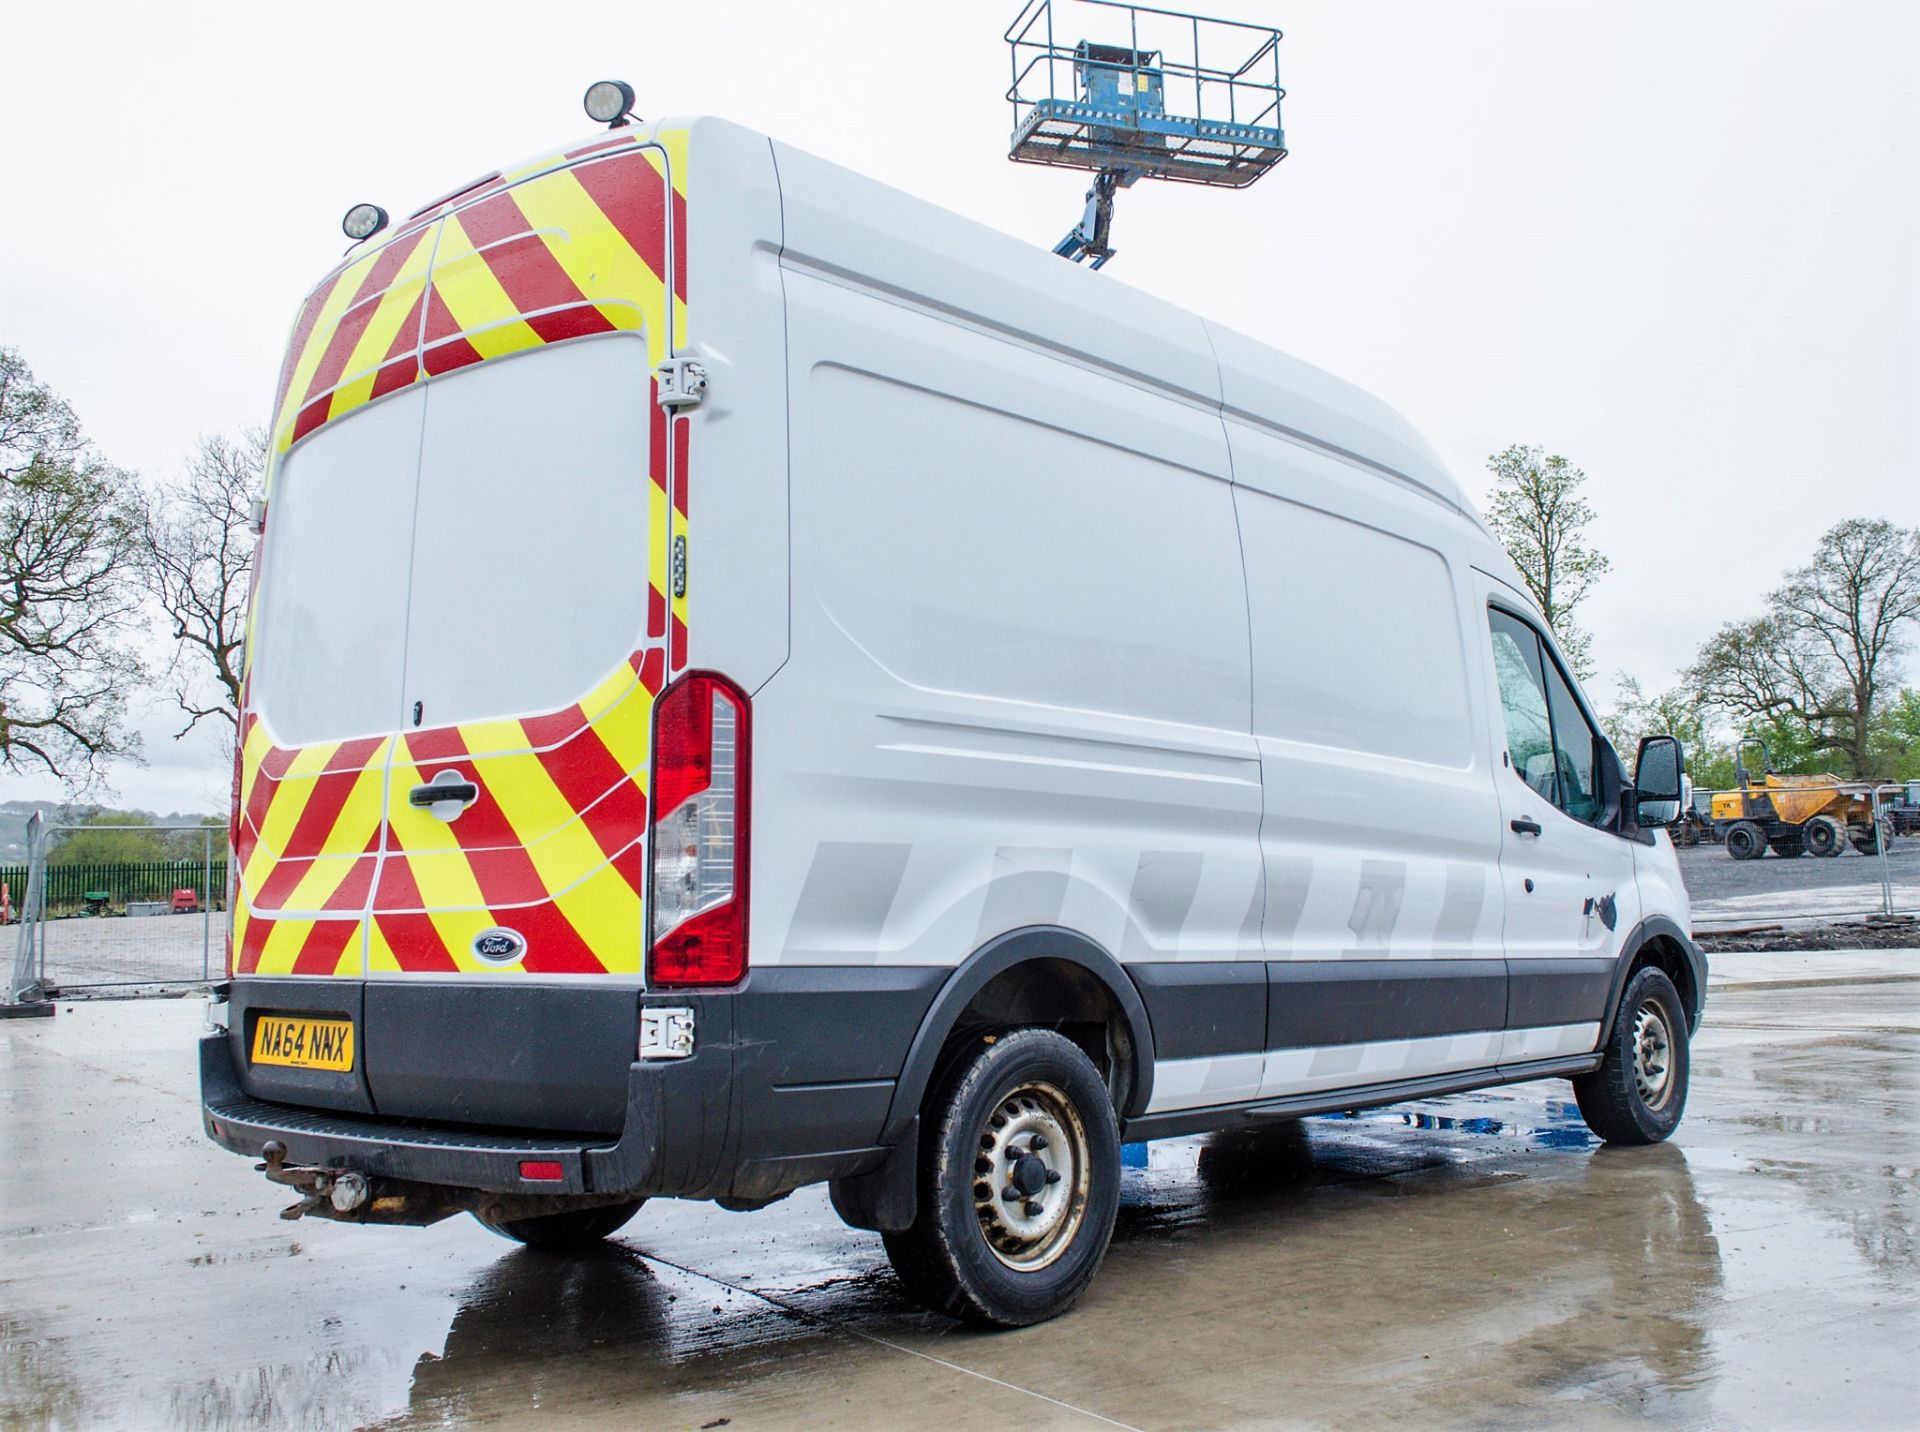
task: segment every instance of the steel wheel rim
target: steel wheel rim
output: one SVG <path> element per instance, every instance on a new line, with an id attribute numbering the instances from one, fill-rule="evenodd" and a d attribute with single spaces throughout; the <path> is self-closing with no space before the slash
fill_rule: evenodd
<path id="1" fill-rule="evenodd" d="M 986 1245 L 1000 1263 L 1015 1271 L 1034 1272 L 1051 1265 L 1071 1244 L 1085 1218 L 1090 1182 L 1090 1151 L 1084 1126 L 1071 1101 L 1054 1085 L 1032 1080 L 1003 1095 L 983 1123 L 977 1136 L 971 1193 Z"/>
<path id="2" fill-rule="evenodd" d="M 1673 1090 L 1673 1041 L 1671 1029 L 1664 1012 L 1656 1002 L 1650 1000 L 1641 1004 L 1635 1014 L 1633 1034 L 1633 1063 L 1636 1088 L 1644 1104 L 1651 1110 L 1658 1111 L 1664 1107 Z"/>

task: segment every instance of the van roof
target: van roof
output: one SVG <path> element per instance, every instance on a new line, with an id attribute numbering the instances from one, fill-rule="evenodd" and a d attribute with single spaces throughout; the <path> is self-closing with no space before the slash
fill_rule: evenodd
<path id="1" fill-rule="evenodd" d="M 1064 262 L 1044 248 L 717 116 L 680 116 L 639 124 L 620 132 L 623 140 L 643 143 L 659 135 L 670 147 L 687 144 L 689 185 L 696 200 L 707 167 L 769 144 L 777 166 L 784 227 L 778 241 L 787 260 L 823 271 L 840 282 L 931 309 L 1016 342 L 1047 349 L 1326 449 L 1425 493 L 1485 528 L 1477 509 L 1425 439 L 1395 409 L 1360 387 L 1274 347 L 1131 286 L 1112 275 Z M 341 261 L 339 267 L 472 196 L 607 146 L 571 144 L 461 186 Z"/>
<path id="2" fill-rule="evenodd" d="M 1483 526 L 1470 500 L 1426 441 L 1398 412 L 1363 389 L 1273 347 L 1128 285 L 1110 274 L 1063 262 L 1046 249 L 774 140 L 784 215 L 784 251 L 788 260 L 820 268 L 840 280 L 941 311 L 1007 338 L 1058 351 L 1148 385 L 1173 391 L 1324 448 L 1414 486 Z M 663 121 L 696 129 L 725 121 Z"/>

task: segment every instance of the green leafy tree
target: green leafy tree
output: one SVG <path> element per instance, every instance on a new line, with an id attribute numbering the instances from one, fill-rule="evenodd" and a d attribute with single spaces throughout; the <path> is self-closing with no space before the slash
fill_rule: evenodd
<path id="1" fill-rule="evenodd" d="M 1897 781 L 1920 780 L 1920 690 L 1903 689 L 1878 715 L 1872 739 L 1872 752 L 1876 773 Z"/>
<path id="2" fill-rule="evenodd" d="M 1706 708 L 1684 687 L 1677 687 L 1648 697 L 1634 678 L 1622 674 L 1615 706 L 1601 718 L 1603 727 L 1623 762 L 1631 769 L 1641 738 L 1653 735 L 1674 735 L 1683 743 L 1688 771 L 1697 790 L 1725 789 L 1734 783 L 1732 747 L 1715 733 Z"/>
<path id="3" fill-rule="evenodd" d="M 1726 625 L 1703 645 L 1682 679 L 1701 702 L 1731 718 L 1747 732 L 1780 741 L 1774 762 L 1786 770 L 1790 761 L 1856 778 L 1884 774 L 1875 769 L 1875 731 L 1885 702 L 1897 687 L 1900 661 L 1920 620 L 1920 529 L 1902 528 L 1883 519 L 1855 519 L 1839 523 L 1822 537 L 1809 565 L 1789 572 L 1760 615 Z"/>
<path id="4" fill-rule="evenodd" d="M 99 457 L 84 440 L 72 407 L 41 383 L 12 349 L 0 349 L 0 770 L 43 771 L 83 786 L 97 777 L 108 759 L 133 749 L 126 725 L 126 700 L 143 673 L 133 647 L 140 597 L 130 577 L 137 518 L 126 498 L 128 478 Z"/>
<path id="5" fill-rule="evenodd" d="M 1489 526 L 1507 550 L 1575 672 L 1583 678 L 1591 674 L 1590 636 L 1574 620 L 1576 608 L 1610 566 L 1609 558 L 1588 544 L 1583 534 L 1594 516 L 1590 504 L 1579 494 L 1587 475 L 1558 454 L 1548 455 L 1538 446 L 1514 445 L 1488 459 L 1494 481 L 1485 512 Z"/>
<path id="6" fill-rule="evenodd" d="M 104 865 L 155 862 L 176 858 L 166 832 L 151 829 L 151 817 L 139 812 L 99 812 L 88 818 L 81 827 L 61 833 L 48 852 L 48 863 L 55 865 Z"/>

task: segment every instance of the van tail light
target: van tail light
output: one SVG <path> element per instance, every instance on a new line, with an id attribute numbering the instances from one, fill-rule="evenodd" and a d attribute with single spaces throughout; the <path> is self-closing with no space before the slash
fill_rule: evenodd
<path id="1" fill-rule="evenodd" d="M 731 985 L 747 972 L 747 895 L 750 704 L 744 692 L 721 676 L 697 671 L 684 676 L 660 695 L 654 714 L 650 840 L 652 850 L 650 987 Z"/>

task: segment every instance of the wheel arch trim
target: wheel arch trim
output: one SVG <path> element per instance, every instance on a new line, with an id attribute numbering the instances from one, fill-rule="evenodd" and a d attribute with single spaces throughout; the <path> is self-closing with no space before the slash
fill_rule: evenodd
<path id="1" fill-rule="evenodd" d="M 1630 930 L 1621 947 L 1601 1022 L 1603 1040 L 1614 1024 L 1630 972 L 1647 945 L 1657 939 L 1668 940 L 1680 949 L 1689 969 L 1694 987 L 1693 998 L 1689 1001 L 1684 990 L 1679 991 L 1687 1007 L 1689 1035 L 1697 1030 L 1703 1014 L 1707 990 L 1707 962 L 1698 945 L 1678 922 L 1665 915 L 1652 915 L 1644 918 Z"/>
<path id="2" fill-rule="evenodd" d="M 1146 1109 L 1152 1093 L 1154 1050 L 1151 1022 L 1138 990 L 1120 962 L 1089 937 L 1060 926 L 1028 926 L 999 935 L 977 949 L 953 971 L 942 985 L 923 1018 L 906 1055 L 879 1140 L 880 1144 L 896 1144 L 918 1112 L 948 1039 L 968 1005 L 993 979 L 1021 964 L 1050 959 L 1081 966 L 1101 982 L 1126 1021 L 1131 1045 L 1131 1077 L 1126 1107 L 1115 1111 L 1122 1122 Z"/>

